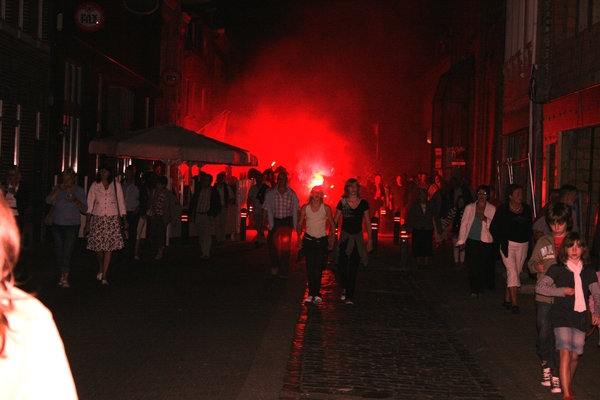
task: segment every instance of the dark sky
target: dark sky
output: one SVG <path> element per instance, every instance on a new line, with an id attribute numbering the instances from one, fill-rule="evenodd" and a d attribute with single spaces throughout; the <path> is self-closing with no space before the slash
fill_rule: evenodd
<path id="1" fill-rule="evenodd" d="M 442 60 L 435 57 L 435 39 L 448 30 L 451 0 L 344 0 L 319 1 L 307 0 L 215 0 L 202 6 L 216 6 L 215 21 L 224 25 L 234 41 L 239 65 L 227 106 L 239 115 L 255 116 L 259 109 L 281 117 L 300 114 L 328 122 L 335 136 L 348 139 L 348 152 L 365 152 L 364 162 L 370 170 L 394 174 L 401 169 L 429 167 L 429 159 L 414 156 L 420 152 L 428 155 L 429 150 L 424 144 L 430 124 L 432 94 L 436 87 Z M 379 124 L 378 144 L 375 143 L 373 124 Z M 411 156 L 424 161 L 416 167 Z M 407 151 L 406 157 L 398 154 L 398 148 Z"/>

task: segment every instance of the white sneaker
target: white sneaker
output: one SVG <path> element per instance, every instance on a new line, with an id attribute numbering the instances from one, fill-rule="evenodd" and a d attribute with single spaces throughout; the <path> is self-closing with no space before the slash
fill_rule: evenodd
<path id="1" fill-rule="evenodd" d="M 551 379 L 551 393 L 561 393 L 562 391 L 560 382 L 560 378 L 557 376 L 552 376 Z"/>
<path id="2" fill-rule="evenodd" d="M 105 279 L 103 280 L 102 281 L 102 285 L 108 285 L 109 284 L 107 280 Z"/>
<path id="3" fill-rule="evenodd" d="M 308 297 L 304 299 L 304 303 L 312 303 L 313 301 L 313 296 L 308 296 Z"/>
<path id="4" fill-rule="evenodd" d="M 100 281 L 102 280 L 102 274 L 103 273 L 99 272 L 96 277 L 97 280 Z"/>
<path id="5" fill-rule="evenodd" d="M 62 283 L 62 288 L 70 288 L 70 286 L 68 282 L 69 281 L 64 280 Z"/>
<path id="6" fill-rule="evenodd" d="M 62 286 L 64 281 L 62 280 L 60 280 L 57 284 L 58 286 Z"/>
<path id="7" fill-rule="evenodd" d="M 322 302 L 323 301 L 321 297 L 319 296 L 314 296 L 313 302 L 314 304 L 318 304 Z"/>
<path id="8" fill-rule="evenodd" d="M 542 365 L 542 378 L 541 385 L 548 387 L 552 386 L 551 385 L 552 376 L 550 367 L 549 367 Z"/>

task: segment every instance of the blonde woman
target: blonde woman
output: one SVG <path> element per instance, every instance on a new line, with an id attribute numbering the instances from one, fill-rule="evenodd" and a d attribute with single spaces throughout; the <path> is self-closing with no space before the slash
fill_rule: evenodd
<path id="1" fill-rule="evenodd" d="M 338 271 L 342 289 L 340 297 L 342 301 L 349 305 L 354 304 L 354 295 L 358 270 L 361 264 L 365 266 L 368 264 L 368 254 L 372 249 L 373 245 L 372 238 L 371 222 L 368 202 L 364 199 L 360 197 L 360 187 L 357 179 L 351 178 L 346 181 L 344 189 L 344 193 L 336 208 L 336 213 L 334 217 L 334 224 L 337 228 L 341 216 L 342 220 L 341 231 L 339 241 Z M 367 231 L 367 243 L 365 243 L 363 233 L 363 221 Z"/>
<path id="2" fill-rule="evenodd" d="M 23 399 L 38 400 L 52 398 L 64 400 L 77 399 L 77 394 L 63 344 L 50 312 L 41 302 L 14 286 L 13 269 L 19 258 L 20 238 L 13 214 L 4 197 L 0 194 L 0 367 L 0 385 L 3 399 Z"/>

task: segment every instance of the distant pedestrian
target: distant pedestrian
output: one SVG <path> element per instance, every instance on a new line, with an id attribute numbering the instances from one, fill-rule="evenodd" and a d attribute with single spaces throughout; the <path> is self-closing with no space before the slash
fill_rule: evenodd
<path id="1" fill-rule="evenodd" d="M 334 223 L 337 228 L 341 216 L 342 220 L 341 231 L 339 239 L 338 272 L 342 288 L 340 299 L 349 305 L 353 305 L 358 270 L 360 265 L 368 266 L 368 252 L 372 251 L 373 244 L 372 237 L 371 222 L 368 202 L 360 197 L 360 189 L 358 180 L 351 178 L 346 181 L 342 198 L 338 203 L 334 219 Z M 363 221 L 367 231 L 367 243 L 364 242 Z"/>
<path id="2" fill-rule="evenodd" d="M 226 226 L 229 207 L 235 204 L 235 199 L 233 191 L 230 186 L 226 181 L 226 172 L 221 172 L 217 174 L 215 186 L 216 190 L 218 191 L 221 203 L 221 210 L 214 218 L 214 223 L 215 239 L 218 244 L 225 242 L 226 236 Z"/>
<path id="3" fill-rule="evenodd" d="M 565 237 L 558 253 L 558 264 L 551 265 L 545 275 L 536 285 L 536 293 L 554 298 L 554 302 L 551 308 L 556 350 L 559 351 L 559 369 L 561 387 L 564 399 L 576 399 L 571 386 L 577 368 L 579 356 L 583 354 L 586 334 L 589 324 L 588 309 L 586 305 L 586 299 L 592 294 L 595 304 L 600 304 L 600 287 L 596 273 L 590 263 L 589 249 L 583 237 L 577 232 L 571 232 Z M 596 308 L 591 319 L 592 325 L 600 325 L 600 309 Z"/>
<path id="4" fill-rule="evenodd" d="M 20 233 L 22 234 L 24 226 L 24 220 L 23 218 L 26 210 L 30 203 L 30 197 L 29 188 L 22 182 L 22 178 L 19 167 L 15 165 L 8 168 L 6 185 L 2 185 L 2 190 L 16 220 Z"/>
<path id="5" fill-rule="evenodd" d="M 84 235 L 89 233 L 87 248 L 95 252 L 99 265 L 99 271 L 96 278 L 104 285 L 108 285 L 107 274 L 111 260 L 112 252 L 124 248 L 124 243 L 121 233 L 121 222 L 119 216 L 123 218 L 124 229 L 128 228 L 124 199 L 121 185 L 116 184 L 112 174 L 110 164 L 100 164 L 96 180 L 92 184 L 88 192 L 86 222 L 84 229 Z"/>
<path id="6" fill-rule="evenodd" d="M 262 174 L 258 173 L 255 177 L 256 183 L 252 185 L 248 193 L 247 203 L 249 207 L 252 206 L 252 213 L 254 218 L 255 228 L 257 232 L 257 235 L 255 239 L 255 246 L 259 247 L 266 243 L 266 239 L 264 233 L 263 216 L 263 212 L 262 208 L 265 200 L 266 193 L 270 188 L 269 174 L 266 171 Z"/>
<path id="7" fill-rule="evenodd" d="M 57 261 L 61 274 L 61 278 L 58 284 L 64 288 L 69 288 L 70 286 L 68 279 L 74 252 L 81 225 L 81 214 L 87 213 L 87 202 L 85 193 L 83 188 L 75 185 L 75 179 L 76 175 L 72 167 L 68 167 L 63 172 L 61 176 L 61 182 L 56 186 L 52 190 L 45 200 L 47 204 L 53 204 L 55 208 L 53 217 L 51 230 L 56 252 Z"/>
<path id="8" fill-rule="evenodd" d="M 503 306 L 511 310 L 513 314 L 519 314 L 517 290 L 520 286 L 520 276 L 528 251 L 529 242 L 532 237 L 533 216 L 531 208 L 523 200 L 524 195 L 522 186 L 518 184 L 511 184 L 507 189 L 507 201 L 498 208 L 491 225 L 490 230 L 494 238 L 494 242 L 500 246 L 500 255 L 507 272 L 507 286 L 504 299 Z"/>
<path id="9" fill-rule="evenodd" d="M 476 201 L 465 206 L 459 234 L 459 238 L 456 245 L 465 250 L 465 256 L 468 269 L 468 273 L 471 298 L 477 298 L 482 296 L 484 291 L 487 266 L 490 254 L 494 249 L 492 233 L 490 235 L 490 225 L 495 217 L 497 210 L 492 204 L 488 202 L 490 194 L 489 186 L 485 185 L 480 185 L 476 191 Z"/>
<path id="10" fill-rule="evenodd" d="M 13 270 L 18 261 L 20 249 L 20 236 L 12 211 L 3 196 L 0 196 L 0 371 L 0 385 L 3 399 L 29 399 L 33 400 L 50 399 L 72 400 L 77 399 L 77 393 L 62 341 L 50 311 L 39 301 L 27 293 L 15 287 Z"/>
<path id="11" fill-rule="evenodd" d="M 206 260 L 210 258 L 210 254 L 212 243 L 212 226 L 214 217 L 218 215 L 221 210 L 221 203 L 218 191 L 211 184 L 213 179 L 211 175 L 201 171 L 199 181 L 191 200 L 189 212 L 191 221 L 195 223 L 199 243 L 201 252 L 201 258 Z"/>
<path id="12" fill-rule="evenodd" d="M 153 174 L 151 173 L 147 172 L 142 175 L 140 185 L 138 210 L 139 218 L 136 234 L 136 239 L 134 251 L 134 259 L 139 261 L 140 257 L 139 251 L 142 242 L 145 238 L 146 240 L 149 205 L 149 199 L 153 189 L 152 184 L 152 180 L 149 175 Z"/>
<path id="13" fill-rule="evenodd" d="M 546 211 L 544 219 L 552 233 L 542 237 L 537 241 L 528 264 L 529 271 L 537 275 L 537 283 L 542 280 L 550 266 L 557 263 L 557 255 L 566 236 L 572 227 L 571 209 L 562 203 L 553 203 Z M 560 393 L 561 389 L 558 368 L 558 355 L 555 349 L 555 340 L 553 332 L 551 308 L 552 309 L 553 298 L 536 293 L 536 323 L 538 335 L 536 342 L 537 353 L 541 360 L 542 379 L 541 384 L 545 386 L 551 386 L 551 393 Z"/>
<path id="14" fill-rule="evenodd" d="M 306 260 L 306 267 L 308 283 L 308 295 L 303 302 L 318 304 L 322 301 L 322 296 L 320 292 L 322 274 L 327 258 L 327 249 L 333 249 L 335 234 L 335 226 L 331 209 L 328 205 L 323 203 L 324 195 L 323 186 L 316 186 L 311 189 L 309 202 L 301 207 L 297 228 L 298 239 L 298 247 L 303 249 Z M 305 233 L 301 240 L 302 229 L 305 224 Z M 327 232 L 327 223 L 329 220 L 329 235 Z"/>
<path id="15" fill-rule="evenodd" d="M 275 187 L 267 191 L 263 208 L 263 222 L 268 221 L 268 227 L 269 231 L 267 241 L 272 275 L 276 275 L 279 273 L 281 278 L 287 278 L 290 256 L 292 234 L 298 223 L 299 200 L 297 195 L 288 185 L 288 178 L 286 172 L 279 172 L 277 176 L 277 182 Z"/>
<path id="16" fill-rule="evenodd" d="M 432 253 L 432 243 L 435 223 L 434 218 L 434 208 L 432 203 L 427 200 L 428 192 L 426 189 L 419 189 L 417 199 L 410 207 L 407 219 L 407 231 L 412 233 L 412 251 L 413 255 L 417 260 L 418 268 L 422 268 L 426 269 L 428 266 L 428 260 Z"/>
<path id="17" fill-rule="evenodd" d="M 179 216 L 175 207 L 175 199 L 173 193 L 167 189 L 168 179 L 166 176 L 159 176 L 156 181 L 156 188 L 153 192 L 150 198 L 150 206 L 152 217 L 150 220 L 150 228 L 154 245 L 157 247 L 157 253 L 155 259 L 161 259 L 166 245 L 167 226 L 170 224 L 174 227 L 178 224 Z"/>
<path id="18" fill-rule="evenodd" d="M 452 207 L 445 218 L 442 221 L 442 228 L 445 232 L 450 225 L 450 234 L 452 239 L 454 251 L 453 250 L 454 265 L 455 269 L 460 269 L 464 267 L 465 257 L 465 251 L 457 245 L 463 216 L 465 208 L 464 198 L 460 196 L 458 197 L 456 206 Z"/>
<path id="19" fill-rule="evenodd" d="M 125 170 L 125 178 L 122 183 L 122 186 L 127 214 L 127 220 L 129 224 L 127 242 L 125 248 L 127 257 L 133 257 L 135 252 L 135 247 L 137 239 L 137 230 L 140 219 L 140 191 L 135 178 L 135 168 L 133 165 L 129 165 Z"/>

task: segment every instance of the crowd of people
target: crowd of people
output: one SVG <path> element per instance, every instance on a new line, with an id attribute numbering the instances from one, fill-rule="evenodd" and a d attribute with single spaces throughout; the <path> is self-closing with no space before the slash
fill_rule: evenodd
<path id="1" fill-rule="evenodd" d="M 590 263 L 590 251 L 583 236 L 578 233 L 574 206 L 578 189 L 568 184 L 560 188 L 536 218 L 526 201 L 524 186 L 514 183 L 507 186 L 504 203 L 496 198 L 494 189 L 485 183 L 472 190 L 469 180 L 453 178 L 448 182 L 438 175 L 430 182 L 425 173 L 419 173 L 415 179 L 398 176 L 394 187 L 384 187 L 379 174 L 366 186 L 353 178 L 348 180 L 333 217 L 324 203 L 322 187 L 314 187 L 308 202 L 301 208 L 299 222 L 295 222 L 297 203 L 285 200 L 286 196 L 297 197 L 288 185 L 285 173 L 279 176 L 276 188 L 265 193 L 273 202 L 259 209 L 268 216 L 277 213 L 269 222 L 269 243 L 276 242 L 270 249 L 281 258 L 271 257 L 272 272 L 276 275 L 278 268 L 287 268 L 292 227 L 296 225 L 298 237 L 305 233 L 298 244 L 306 254 L 308 295 L 304 302 L 318 304 L 323 300 L 319 291 L 322 271 L 325 267 L 327 249 L 331 250 L 330 263 L 335 264 L 340 290 L 340 299 L 353 305 L 358 265 L 367 265 L 369 253 L 372 247 L 370 216 L 383 217 L 382 209 L 386 208 L 401 218 L 412 238 L 412 249 L 416 269 L 426 269 L 434 248 L 451 238 L 455 268 L 460 269 L 466 265 L 471 299 L 481 298 L 486 290 L 495 290 L 495 265 L 500 260 L 506 271 L 506 286 L 502 306 L 514 314 L 520 313 L 518 296 L 523 268 L 527 265 L 529 272 L 537 275 L 536 296 L 538 337 L 535 345 L 541 361 L 542 385 L 549 387 L 552 393 L 563 393 L 564 399 L 574 399 L 572 382 L 590 323 L 588 316 L 591 310 L 591 325 L 600 325 L 600 307 L 594 307 L 600 300 L 599 274 Z M 334 234 L 341 216 L 342 222 L 339 237 Z M 363 228 L 367 229 L 367 243 L 364 239 Z M 281 233 L 281 226 L 286 226 L 286 233 Z"/>
<path id="2" fill-rule="evenodd" d="M 495 266 L 500 260 L 506 271 L 506 286 L 502 306 L 514 314 L 520 314 L 518 294 L 523 266 L 537 277 L 536 296 L 537 353 L 540 358 L 542 375 L 541 384 L 569 399 L 575 398 L 571 385 L 589 326 L 589 311 L 592 325 L 600 325 L 600 296 L 599 274 L 590 263 L 590 250 L 583 236 L 579 234 L 573 209 L 578 189 L 566 184 L 553 194 L 536 219 L 525 199 L 525 189 L 519 184 L 507 185 L 504 203 L 498 200 L 492 187 L 483 183 L 472 190 L 469 180 L 453 178 L 447 181 L 437 174 L 430 180 L 424 172 L 413 178 L 398 175 L 392 188 L 384 186 L 378 174 L 370 184 L 362 185 L 359 178 L 349 178 L 334 210 L 325 200 L 324 186 L 312 186 L 307 202 L 301 202 L 298 195 L 290 186 L 287 171 L 281 169 L 250 173 L 253 184 L 248 190 L 247 205 L 252 213 L 256 231 L 255 246 L 267 245 L 271 274 L 285 280 L 289 270 L 293 231 L 297 232 L 299 253 L 306 258 L 307 295 L 303 302 L 317 305 L 322 302 L 321 279 L 328 260 L 335 267 L 340 299 L 348 305 L 354 304 L 358 272 L 361 266 L 367 266 L 373 246 L 372 216 L 383 217 L 382 209 L 387 209 L 400 219 L 410 234 L 415 269 L 426 269 L 435 247 L 452 240 L 454 268 L 466 268 L 471 299 L 481 298 L 486 290 L 495 290 Z M 107 276 L 113 253 L 123 248 L 131 259 L 139 259 L 139 247 L 147 232 L 156 250 L 156 259 L 161 259 L 166 244 L 167 224 L 178 224 L 175 195 L 168 187 L 167 176 L 143 174 L 138 181 L 134 166 L 127 167 L 124 179 L 118 183 L 109 164 L 101 164 L 87 194 L 76 182 L 76 172 L 71 168 L 64 169 L 59 181 L 46 198 L 46 204 L 52 205 L 51 226 L 60 278 L 58 285 L 69 289 L 69 274 L 83 215 L 87 249 L 95 253 L 98 263 L 97 280 L 108 286 Z M 9 300 L 0 307 L 0 329 L 1 351 L 10 353 L 13 345 L 6 333 L 7 320 L 18 317 L 20 303 L 40 306 L 13 286 L 11 270 L 18 255 L 19 217 L 27 188 L 19 183 L 19 168 L 12 168 L 0 199 L 0 224 L 7 230 L 1 232 L 0 261 L 4 262 L 0 292 Z M 235 196 L 223 173 L 218 174 L 214 186 L 212 174 L 200 172 L 189 203 L 189 219 L 196 227 L 201 258 L 210 259 L 212 244 L 225 241 L 225 215 Z M 67 389 L 71 391 L 67 364 L 61 373 Z M 55 336 L 53 345 L 60 360 L 64 354 Z M 56 330 L 46 321 L 46 329 Z M 35 312 L 43 317 L 43 309 Z"/>

